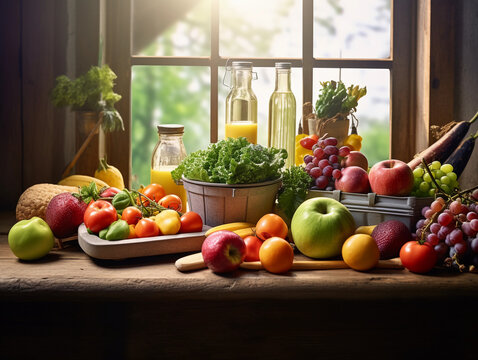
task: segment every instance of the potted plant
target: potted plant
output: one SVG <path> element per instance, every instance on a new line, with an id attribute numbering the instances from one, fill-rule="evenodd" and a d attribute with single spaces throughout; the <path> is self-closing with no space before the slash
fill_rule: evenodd
<path id="1" fill-rule="evenodd" d="M 71 110 L 75 111 L 83 124 L 88 135 L 70 163 L 69 163 L 64 172 L 62 177 L 67 176 L 94 136 L 98 131 L 100 126 L 105 132 L 109 132 L 119 130 L 124 130 L 124 125 L 121 116 L 114 106 L 116 102 L 120 100 L 121 96 L 113 91 L 114 81 L 117 76 L 107 64 L 102 66 L 93 66 L 84 74 L 75 79 L 71 79 L 64 75 L 62 75 L 56 78 L 56 83 L 51 95 L 52 102 L 57 107 L 71 106 Z"/>
<path id="2" fill-rule="evenodd" d="M 367 93 L 366 87 L 362 88 L 352 85 L 347 88 L 343 82 L 329 81 L 321 82 L 322 88 L 315 105 L 315 113 L 313 117 L 309 117 L 309 131 L 311 134 L 315 133 L 320 137 L 326 134 L 337 138 L 339 144 L 343 144 L 348 135 L 349 121 L 349 114 L 353 118 L 358 104 L 358 100 Z"/>

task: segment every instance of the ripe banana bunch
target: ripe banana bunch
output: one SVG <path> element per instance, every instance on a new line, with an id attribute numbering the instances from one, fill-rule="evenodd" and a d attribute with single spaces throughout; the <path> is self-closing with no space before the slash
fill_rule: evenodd
<path id="1" fill-rule="evenodd" d="M 231 231 L 236 233 L 240 236 L 242 237 L 249 236 L 247 235 L 240 235 L 243 234 L 250 233 L 249 235 L 252 235 L 254 231 L 251 229 L 255 229 L 255 224 L 244 222 L 232 222 L 234 223 L 229 223 L 217 226 L 212 228 L 208 230 L 205 234 L 206 237 L 217 231 L 226 230 Z"/>
<path id="2" fill-rule="evenodd" d="M 103 181 L 94 177 L 89 176 L 85 175 L 71 175 L 59 181 L 59 185 L 69 186 L 80 187 L 89 185 L 92 181 L 96 184 L 98 191 L 102 188 L 105 187 L 109 187 L 109 185 Z"/>

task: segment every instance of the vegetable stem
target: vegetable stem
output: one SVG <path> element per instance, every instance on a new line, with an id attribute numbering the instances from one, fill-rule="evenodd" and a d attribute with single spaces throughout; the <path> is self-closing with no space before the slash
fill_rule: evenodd
<path id="1" fill-rule="evenodd" d="M 478 117 L 478 112 L 472 117 L 473 118 L 468 121 L 470 124 L 474 122 Z"/>

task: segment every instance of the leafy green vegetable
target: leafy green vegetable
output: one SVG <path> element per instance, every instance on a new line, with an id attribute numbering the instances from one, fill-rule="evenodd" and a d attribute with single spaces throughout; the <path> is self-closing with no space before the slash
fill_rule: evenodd
<path id="1" fill-rule="evenodd" d="M 172 173 L 173 179 L 179 180 L 183 174 L 187 179 L 214 183 L 237 184 L 244 184 L 260 182 L 279 178 L 287 157 L 287 153 L 286 149 L 267 148 L 260 145 L 250 144 L 244 137 L 236 139 L 231 138 L 210 144 L 206 150 L 200 150 L 190 154 L 182 162 Z"/>
<path id="2" fill-rule="evenodd" d="M 283 171 L 282 176 L 282 186 L 279 192 L 278 199 L 278 206 L 289 219 L 291 219 L 294 213 L 299 206 L 306 198 L 311 182 L 311 178 L 301 166 L 292 166 L 291 168 Z"/>
<path id="3" fill-rule="evenodd" d="M 114 107 L 114 104 L 121 99 L 121 96 L 113 91 L 114 81 L 117 77 L 107 64 L 101 67 L 92 66 L 88 72 L 73 80 L 64 75 L 57 77 L 55 86 L 52 92 L 51 96 L 53 104 L 58 107 L 71 106 L 74 111 L 89 111 L 102 112 L 102 127 L 106 132 L 120 129 L 124 130 L 123 120 L 120 115 Z"/>
<path id="4" fill-rule="evenodd" d="M 321 82 L 322 87 L 317 101 L 316 102 L 315 111 L 317 118 L 331 118 L 339 113 L 347 115 L 352 111 L 356 111 L 356 107 L 358 104 L 358 100 L 366 94 L 366 87 L 360 88 L 357 84 L 356 86 L 352 85 L 346 88 L 343 82 L 328 81 L 326 82 Z"/>

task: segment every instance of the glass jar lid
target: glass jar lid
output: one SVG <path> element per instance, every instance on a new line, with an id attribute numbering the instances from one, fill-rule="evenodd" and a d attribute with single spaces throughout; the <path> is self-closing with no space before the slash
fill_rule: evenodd
<path id="1" fill-rule="evenodd" d="M 158 132 L 160 134 L 183 134 L 184 132 L 184 125 L 176 124 L 163 124 L 157 126 Z"/>
<path id="2" fill-rule="evenodd" d="M 232 67 L 235 69 L 252 69 L 252 62 L 242 61 L 233 61 L 232 63 Z"/>

